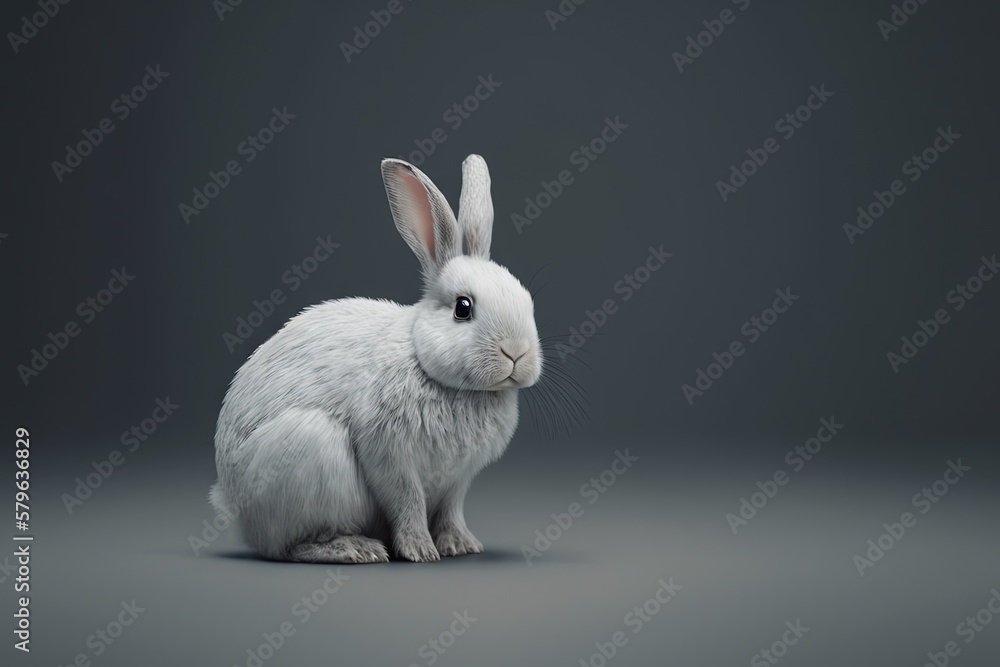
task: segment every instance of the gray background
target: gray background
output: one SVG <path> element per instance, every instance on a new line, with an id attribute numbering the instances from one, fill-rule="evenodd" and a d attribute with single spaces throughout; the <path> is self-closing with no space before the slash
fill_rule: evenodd
<path id="1" fill-rule="evenodd" d="M 33 436 L 33 653 L 14 664 L 67 664 L 81 651 L 98 664 L 237 664 L 324 580 L 323 568 L 258 562 L 227 531 L 196 557 L 187 541 L 213 516 L 203 497 L 214 476 L 212 433 L 226 384 L 247 355 L 301 308 L 325 299 L 364 294 L 411 302 L 419 293 L 416 262 L 393 228 L 377 167 L 382 156 L 406 157 L 439 126 L 449 137 L 420 166 L 457 205 L 461 159 L 476 151 L 490 163 L 496 216 L 492 255 L 531 285 L 543 336 L 565 336 L 609 297 L 621 308 L 569 361 L 550 356 L 549 388 L 524 393 L 524 422 L 504 459 L 484 473 L 469 498 L 468 519 L 488 553 L 435 564 L 353 568 L 347 585 L 266 664 L 427 664 L 417 650 L 464 608 L 479 620 L 437 664 L 580 664 L 669 576 L 685 589 L 611 660 L 621 665 L 746 663 L 798 617 L 811 629 L 782 664 L 923 664 L 1000 585 L 996 512 L 997 284 L 990 283 L 896 374 L 885 356 L 945 303 L 945 294 L 1000 249 L 996 220 L 996 6 L 985 2 L 927 3 L 885 42 L 875 23 L 893 11 L 888 3 L 717 2 L 586 2 L 553 32 L 544 14 L 557 3 L 403 2 L 404 10 L 348 64 L 339 47 L 385 3 L 244 2 L 219 20 L 211 2 L 68 4 L 2 65 L 7 88 L 5 198 L 0 264 L 6 291 L 4 429 L 27 425 Z M 851 561 L 958 457 L 973 469 L 862 579 Z M 846 428 L 735 536 L 725 519 L 829 416 Z M 850 245 L 842 227 L 948 125 L 962 136 L 869 230 Z M 774 132 L 774 123 L 822 84 L 835 95 L 726 203 L 714 185 Z M 802 298 L 692 406 L 680 391 L 772 301 L 785 286 Z M 187 226 L 177 208 L 268 121 L 275 106 L 298 117 Z M 579 488 L 626 448 L 641 459 L 530 567 L 520 549 L 579 497 Z M 137 278 L 26 387 L 16 371 L 122 266 Z M 613 117 L 629 127 L 532 225 L 518 232 L 510 219 Z M 70 515 L 60 499 L 167 395 L 181 407 Z M 59 183 L 50 164 L 108 115 L 111 102 L 158 64 L 170 76 Z M 735 10 L 735 21 L 681 74 L 670 57 L 724 8 Z M 149 610 L 99 657 L 84 642 L 132 597 Z M 276 287 L 289 298 L 232 354 L 221 337 Z M 613 286 L 660 244 L 674 255 L 631 300 L 622 303 Z M 293 293 L 280 277 L 327 235 L 341 247 Z M 441 116 L 490 73 L 502 86 L 455 130 Z M 962 648 L 955 665 L 995 665 L 1000 643 L 995 623 Z M 11 32 L 38 6 L 20 1 L 4 6 L 0 26 Z M 551 404 L 555 381 L 571 393 L 564 372 L 585 392 L 578 405 Z M 3 569 L 5 609 L 13 607 L 10 575 Z"/>

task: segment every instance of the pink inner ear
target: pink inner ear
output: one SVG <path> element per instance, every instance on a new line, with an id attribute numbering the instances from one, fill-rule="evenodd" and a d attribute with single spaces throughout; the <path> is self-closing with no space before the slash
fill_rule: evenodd
<path id="1" fill-rule="evenodd" d="M 405 186 L 412 209 L 411 212 L 414 217 L 414 231 L 427 250 L 431 259 L 435 260 L 434 241 L 434 231 L 433 216 L 427 191 L 416 176 L 411 173 L 407 172 L 403 174 L 402 181 Z"/>

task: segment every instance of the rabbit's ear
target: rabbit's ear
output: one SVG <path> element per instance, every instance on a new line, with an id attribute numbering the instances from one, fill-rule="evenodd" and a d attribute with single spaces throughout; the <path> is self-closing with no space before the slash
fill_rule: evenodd
<path id="1" fill-rule="evenodd" d="M 401 160 L 387 158 L 382 161 L 382 176 L 393 217 L 398 231 L 419 259 L 425 276 L 430 277 L 448 261 L 462 252 L 460 232 L 453 211 L 443 195 L 425 174 L 411 164 Z"/>
<path id="2" fill-rule="evenodd" d="M 460 198 L 458 221 L 466 246 L 466 252 L 470 255 L 489 260 L 494 213 L 490 189 L 491 183 L 489 171 L 485 161 L 481 156 L 473 154 L 465 159 L 462 166 L 463 182 Z"/>

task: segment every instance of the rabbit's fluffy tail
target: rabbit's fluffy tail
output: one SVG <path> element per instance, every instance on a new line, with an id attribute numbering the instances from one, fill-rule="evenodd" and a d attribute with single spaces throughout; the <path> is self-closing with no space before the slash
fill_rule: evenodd
<path id="1" fill-rule="evenodd" d="M 215 510 L 220 514 L 231 514 L 232 512 L 225 494 L 221 487 L 221 485 L 217 482 L 210 487 L 208 499 Z"/>

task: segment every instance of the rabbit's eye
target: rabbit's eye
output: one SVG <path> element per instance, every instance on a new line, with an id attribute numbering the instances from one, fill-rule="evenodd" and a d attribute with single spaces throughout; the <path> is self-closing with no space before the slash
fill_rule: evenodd
<path id="1" fill-rule="evenodd" d="M 455 310 L 455 319 L 460 320 L 467 320 L 471 318 L 473 305 L 471 299 L 465 296 L 459 296 L 456 301 Z"/>

